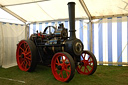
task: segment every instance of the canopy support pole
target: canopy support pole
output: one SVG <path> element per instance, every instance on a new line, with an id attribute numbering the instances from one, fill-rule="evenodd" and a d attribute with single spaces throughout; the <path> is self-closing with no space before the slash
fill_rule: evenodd
<path id="1" fill-rule="evenodd" d="M 26 24 L 27 21 L 13 12 L 9 10 L 9 9 L 4 6 L 0 4 L 0 8 L 7 12 L 13 16 L 21 21 Z"/>
<path id="2" fill-rule="evenodd" d="M 59 19 L 53 20 L 41 21 L 32 22 L 29 24 L 38 23 L 50 22 L 63 21 L 68 21 L 69 19 L 70 18 L 66 18 L 64 19 Z M 88 20 L 88 18 L 75 18 L 75 20 Z"/>
<path id="3" fill-rule="evenodd" d="M 79 1 L 87 15 L 90 21 L 93 20 L 90 18 L 92 18 L 90 13 L 84 1 L 83 0 L 79 0 Z"/>
<path id="4" fill-rule="evenodd" d="M 93 51 L 93 43 L 92 36 L 93 38 L 92 33 L 92 23 L 93 22 L 89 21 L 89 45 L 90 49 L 89 49 L 92 53 Z"/>
<path id="5" fill-rule="evenodd" d="M 92 17 L 84 1 L 83 0 L 79 0 L 79 1 L 87 15 L 89 19 L 89 35 L 90 33 L 89 37 L 90 41 L 89 39 L 89 45 L 90 49 L 89 49 L 92 53 L 93 51 L 93 43 L 92 36 L 93 38 L 92 33 L 92 20 L 91 22 L 92 18 Z"/>
<path id="6" fill-rule="evenodd" d="M 93 16 L 92 19 L 97 19 L 106 18 L 115 17 L 119 17 L 128 16 L 128 13 L 124 14 L 119 14 L 111 15 L 99 16 Z"/>
<path id="7" fill-rule="evenodd" d="M 15 4 L 5 5 L 3 5 L 7 7 L 8 6 L 12 6 L 21 5 L 30 4 L 42 2 L 47 1 L 51 1 L 49 0 L 43 0 L 35 1 L 33 0 L 32 2 L 28 2 Z"/>
<path id="8" fill-rule="evenodd" d="M 25 39 L 29 39 L 29 25 L 26 24 L 25 27 Z"/>

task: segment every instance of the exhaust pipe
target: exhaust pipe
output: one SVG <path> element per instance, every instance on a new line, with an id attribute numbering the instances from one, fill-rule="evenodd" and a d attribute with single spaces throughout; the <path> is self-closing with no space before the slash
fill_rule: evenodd
<path id="1" fill-rule="evenodd" d="M 70 28 L 69 33 L 70 31 L 70 36 L 69 40 L 76 39 L 75 30 L 76 32 L 75 27 L 75 2 L 69 2 L 68 4 L 69 16 L 69 20 Z"/>

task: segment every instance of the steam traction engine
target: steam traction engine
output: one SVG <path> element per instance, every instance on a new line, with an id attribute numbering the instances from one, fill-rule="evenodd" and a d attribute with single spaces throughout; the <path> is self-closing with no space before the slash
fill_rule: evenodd
<path id="1" fill-rule="evenodd" d="M 70 37 L 68 37 L 68 32 L 66 28 L 64 28 L 63 24 L 60 24 L 58 28 L 58 29 L 52 26 L 50 26 L 46 27 L 43 33 L 38 33 L 32 34 L 29 40 L 21 40 L 18 45 L 16 55 L 18 67 L 23 71 L 27 71 L 29 72 L 34 71 L 35 68 L 38 62 L 42 62 L 45 65 L 51 65 L 52 72 L 55 78 L 60 81 L 65 82 L 66 82 L 70 81 L 73 77 L 75 73 L 75 68 L 79 74 L 89 75 L 93 74 L 96 70 L 97 66 L 97 62 L 95 56 L 89 51 L 83 51 L 83 44 L 80 40 L 76 38 L 75 31 L 75 4 L 74 2 L 70 2 L 68 3 L 69 13 L 70 32 Z"/>

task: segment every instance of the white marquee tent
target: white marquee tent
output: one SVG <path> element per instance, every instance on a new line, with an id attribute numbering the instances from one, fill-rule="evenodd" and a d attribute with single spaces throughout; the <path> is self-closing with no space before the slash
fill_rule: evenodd
<path id="1" fill-rule="evenodd" d="M 3 60 L 5 59 L 6 63 L 10 60 L 12 59 L 14 63 L 15 63 L 15 58 L 14 61 L 15 55 L 16 45 L 12 46 L 14 43 L 17 44 L 19 40 L 23 39 L 28 36 L 27 35 L 27 29 L 28 23 L 30 27 L 31 25 L 29 24 L 44 22 L 50 22 L 63 21 L 68 20 L 68 8 L 67 3 L 71 1 L 75 2 L 76 4 L 76 10 L 75 14 L 76 16 L 76 20 L 89 20 L 89 31 L 87 30 L 89 33 L 89 43 L 90 49 L 91 51 L 102 48 L 98 45 L 100 47 L 96 47 L 97 45 L 95 44 L 101 44 L 96 39 L 96 38 L 100 39 L 101 38 L 103 38 L 102 43 L 104 48 L 100 49 L 104 51 L 101 54 L 99 49 L 98 53 L 100 54 L 97 54 L 95 50 L 94 54 L 98 56 L 108 56 L 108 57 L 102 57 L 102 61 L 108 62 L 109 60 L 109 55 L 110 53 L 113 56 L 117 56 L 115 60 L 114 62 L 118 61 L 119 56 L 120 58 L 120 54 L 118 54 L 118 52 L 120 53 L 121 52 L 121 56 L 123 56 L 122 51 L 126 48 L 128 47 L 127 44 L 127 27 L 126 28 L 127 24 L 128 8 L 128 0 L 0 0 L 0 20 L 1 22 L 5 22 L 15 23 L 19 25 L 18 26 L 12 25 L 10 27 L 9 23 L 8 24 L 0 23 L 0 38 L 0 63 L 3 67 L 10 67 L 5 64 L 5 66 L 3 66 L 4 62 Z M 117 52 L 115 52 L 112 48 L 111 50 L 109 43 L 112 44 L 113 49 L 115 45 L 112 43 L 114 42 L 109 42 L 108 36 L 109 35 L 105 31 L 110 30 L 106 29 L 101 30 L 95 28 L 102 28 L 106 26 L 108 27 L 112 25 L 108 23 L 111 22 L 113 27 L 109 27 L 112 28 L 117 27 L 117 31 L 116 29 L 117 34 L 112 33 L 110 32 L 111 37 L 115 36 L 117 39 L 119 34 L 120 36 L 120 32 L 118 34 L 118 26 L 124 27 L 126 30 L 122 29 L 121 28 L 121 33 L 122 37 L 116 40 L 117 46 L 116 47 Z M 125 61 L 124 65 L 128 62 L 127 53 L 127 49 L 126 49 L 125 54 L 126 58 L 121 57 L 121 61 Z M 125 42 L 124 45 L 122 41 L 121 46 L 122 44 L 121 50 L 118 50 L 118 43 L 117 41 L 120 41 L 120 39 Z M 92 23 L 93 19 L 94 21 L 95 19 L 99 19 L 98 24 L 96 23 L 97 24 Z M 121 20 L 121 25 L 117 22 L 120 22 L 119 19 L 115 19 L 118 17 L 122 17 Z M 7 42 L 13 43 L 8 46 L 4 43 Z M 104 33 L 101 34 L 103 37 L 100 37 L 100 31 Z M 8 52 L 14 48 L 14 52 Z M 5 12 L 5 11 L 12 15 L 9 15 L 3 12 Z M 126 37 L 126 40 L 122 38 L 124 37 L 122 36 Z M 104 44 L 104 41 L 108 41 L 108 42 Z M 118 24 L 116 26 L 114 23 L 114 22 Z M 100 61 L 99 57 L 96 58 Z M 95 34 L 99 36 L 97 38 Z M 25 25 L 20 25 L 18 24 L 24 24 Z M 110 50 L 112 51 L 109 53 L 109 49 Z M 16 65 L 14 64 L 9 66 L 11 66 Z M 4 29 L 4 28 L 8 28 L 9 29 Z M 97 33 L 96 30 L 99 30 Z M 17 42 L 12 42 L 12 41 L 16 41 Z M 126 34 L 126 36 L 124 35 L 122 34 Z M 22 35 L 22 37 L 18 37 Z M 9 49 L 8 51 L 5 49 Z M 105 39 L 104 38 L 108 40 L 103 40 Z M 6 41 L 9 40 L 10 38 L 10 41 Z M 113 54 L 116 53 L 117 55 Z M 100 19 L 103 18 L 103 20 Z M 109 46 L 107 46 L 105 45 L 109 45 Z M 13 28 L 15 29 L 10 29 Z M 6 36 L 9 35 L 11 36 Z M 98 43 L 94 43 L 95 42 L 96 42 Z M 126 47 L 125 45 L 126 42 Z"/>
<path id="2" fill-rule="evenodd" d="M 10 13 L 14 16 L 21 20 L 22 21 L 26 23 L 27 22 L 34 22 L 45 21 L 62 20 L 68 19 L 68 10 L 67 3 L 71 1 L 74 1 L 76 4 L 76 19 L 88 19 L 86 18 L 91 17 L 93 19 L 101 18 L 106 17 L 111 17 L 116 16 L 114 17 L 121 16 L 127 16 L 128 14 L 128 0 L 0 0 L 0 8 L 1 8 Z"/>

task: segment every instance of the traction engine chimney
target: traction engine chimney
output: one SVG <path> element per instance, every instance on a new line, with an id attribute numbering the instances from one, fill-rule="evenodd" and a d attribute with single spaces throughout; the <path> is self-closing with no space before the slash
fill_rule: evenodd
<path id="1" fill-rule="evenodd" d="M 75 30 L 76 32 L 75 27 L 75 2 L 69 2 L 68 4 L 69 18 L 70 30 L 69 29 L 70 35 L 70 39 L 69 37 L 70 40 L 75 39 L 76 39 Z"/>

